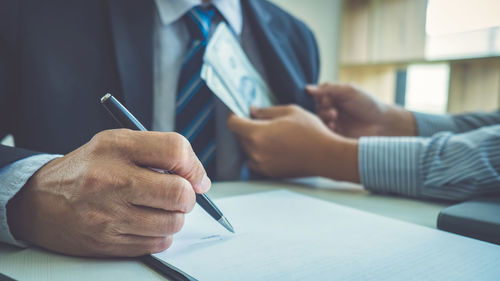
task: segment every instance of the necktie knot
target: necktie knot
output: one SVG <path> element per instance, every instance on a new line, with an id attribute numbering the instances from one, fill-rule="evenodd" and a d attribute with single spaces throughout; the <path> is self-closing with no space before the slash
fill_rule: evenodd
<path id="1" fill-rule="evenodd" d="M 206 6 L 202 5 L 197 6 L 188 11 L 186 15 L 186 23 L 189 31 L 193 39 L 200 40 L 206 40 L 210 32 L 211 25 L 215 15 L 217 14 L 217 9 L 211 4 Z"/>

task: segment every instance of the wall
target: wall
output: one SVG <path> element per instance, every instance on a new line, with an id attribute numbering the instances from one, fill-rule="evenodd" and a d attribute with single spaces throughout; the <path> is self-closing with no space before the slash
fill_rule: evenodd
<path id="1" fill-rule="evenodd" d="M 321 57 L 321 65 L 320 82 L 337 80 L 338 75 L 338 58 L 340 23 L 342 0 L 270 0 L 273 2 L 306 23 L 314 31 L 319 46 Z"/>

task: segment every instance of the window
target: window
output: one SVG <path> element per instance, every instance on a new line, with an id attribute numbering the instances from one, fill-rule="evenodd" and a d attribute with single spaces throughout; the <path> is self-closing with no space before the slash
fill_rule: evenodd
<path id="1" fill-rule="evenodd" d="M 500 1 L 496 0 L 429 0 L 427 8 L 426 29 L 427 36 L 426 45 L 426 59 L 457 58 L 482 57 L 500 55 Z"/>
<path id="2" fill-rule="evenodd" d="M 406 88 L 405 107 L 410 110 L 429 113 L 440 114 L 446 113 L 447 109 L 449 78 L 449 64 L 414 64 L 407 67 Z"/>

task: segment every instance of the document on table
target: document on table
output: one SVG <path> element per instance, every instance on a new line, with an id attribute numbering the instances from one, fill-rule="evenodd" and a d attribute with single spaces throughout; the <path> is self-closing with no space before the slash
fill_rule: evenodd
<path id="1" fill-rule="evenodd" d="M 360 211 L 287 191 L 271 191 L 255 194 L 221 199 L 216 202 L 235 227 L 236 234 L 232 235 L 222 228 L 197 206 L 186 218 L 183 230 L 174 237 L 174 242 L 171 248 L 154 256 L 178 268 L 199 280 L 413 280 L 500 280 L 500 246 Z"/>

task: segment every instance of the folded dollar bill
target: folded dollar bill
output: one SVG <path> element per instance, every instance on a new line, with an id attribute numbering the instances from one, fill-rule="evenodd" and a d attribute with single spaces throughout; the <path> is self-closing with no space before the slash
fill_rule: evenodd
<path id="1" fill-rule="evenodd" d="M 202 68 L 201 76 L 207 85 L 222 102 L 232 111 L 237 115 L 241 117 L 250 117 L 250 106 L 267 107 L 276 104 L 276 99 L 265 82 L 253 66 L 241 47 L 234 34 L 225 23 L 220 23 L 214 33 L 207 46 L 204 56 L 204 64 Z"/>

